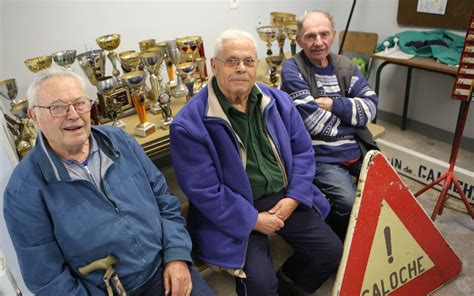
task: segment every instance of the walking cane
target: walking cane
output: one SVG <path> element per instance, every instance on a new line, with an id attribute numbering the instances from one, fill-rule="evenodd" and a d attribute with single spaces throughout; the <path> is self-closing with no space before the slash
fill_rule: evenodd
<path id="1" fill-rule="evenodd" d="M 93 271 L 102 269 L 106 271 L 103 276 L 103 280 L 106 286 L 107 290 L 108 296 L 126 296 L 126 293 L 117 274 L 112 266 L 120 261 L 113 255 L 109 255 L 101 259 L 96 260 L 86 265 L 79 268 L 80 273 L 85 276 L 89 275 Z"/>

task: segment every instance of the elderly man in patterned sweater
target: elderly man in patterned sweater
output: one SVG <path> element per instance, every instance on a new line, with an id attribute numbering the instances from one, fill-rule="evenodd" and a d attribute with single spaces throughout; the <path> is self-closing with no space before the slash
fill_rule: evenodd
<path id="1" fill-rule="evenodd" d="M 282 84 L 281 89 L 288 93 L 292 99 L 303 119 L 307 130 L 311 136 L 316 158 L 316 170 L 314 182 L 332 202 L 332 209 L 327 221 L 340 238 L 344 239 L 355 194 L 356 187 L 353 180 L 353 176 L 358 176 L 363 158 L 356 136 L 357 132 L 365 128 L 367 124 L 375 118 L 378 98 L 362 74 L 348 58 L 330 52 L 335 34 L 332 16 L 328 13 L 323 11 L 310 11 L 298 23 L 297 42 L 303 50 L 293 58 L 286 61 L 282 69 Z"/>

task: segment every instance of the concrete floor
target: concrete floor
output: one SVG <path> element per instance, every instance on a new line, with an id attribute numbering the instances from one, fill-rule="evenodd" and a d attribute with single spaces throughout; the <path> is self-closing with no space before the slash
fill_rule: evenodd
<path id="1" fill-rule="evenodd" d="M 463 264 L 462 273 L 454 280 L 442 287 L 432 294 L 437 296 L 452 295 L 474 295 L 474 222 L 466 213 L 464 205 L 457 198 L 449 198 L 442 216 L 437 217 L 435 224 L 452 248 L 460 258 Z M 401 131 L 398 126 L 379 121 L 378 123 L 385 127 L 386 131 L 383 137 L 386 140 L 428 155 L 448 163 L 451 145 L 434 140 L 426 136 L 409 131 Z M 233 278 L 226 274 L 214 272 L 208 269 L 200 273 L 218 296 L 228 296 L 235 295 Z M 274 264 L 277 269 L 291 253 L 291 247 L 276 235 L 270 237 L 270 244 L 274 260 Z M 438 191 L 431 189 L 418 197 L 418 201 L 430 216 L 439 195 Z M 163 162 L 158 164 L 167 177 L 172 192 L 182 199 L 186 199 L 176 183 L 173 170 L 169 163 Z M 474 171 L 474 152 L 461 150 L 458 159 L 457 165 L 470 171 Z M 334 276 L 312 295 L 331 295 L 335 277 Z M 424 185 L 402 176 L 403 183 L 414 193 Z"/>

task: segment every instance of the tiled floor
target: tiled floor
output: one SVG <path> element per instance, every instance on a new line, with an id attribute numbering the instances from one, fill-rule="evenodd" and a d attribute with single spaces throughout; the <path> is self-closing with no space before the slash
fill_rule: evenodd
<path id="1" fill-rule="evenodd" d="M 467 215 L 463 204 L 457 198 L 449 198 L 443 215 L 437 218 L 435 224 L 448 242 L 463 262 L 463 269 L 458 278 L 441 288 L 433 294 L 437 296 L 452 295 L 474 295 L 474 221 Z M 399 127 L 385 122 L 377 122 L 386 128 L 384 139 L 446 162 L 449 160 L 451 145 L 434 140 L 426 136 L 409 131 L 401 131 Z M 218 296 L 228 296 L 235 295 L 233 278 L 225 274 L 214 272 L 208 269 L 201 273 Z M 291 248 L 277 236 L 272 236 L 270 240 L 275 266 L 279 267 L 285 259 L 291 252 Z M 418 201 L 430 215 L 440 192 L 434 190 L 430 190 L 418 197 Z M 474 171 L 474 152 L 460 150 L 457 165 L 467 170 Z M 174 179 L 171 165 L 160 165 L 168 180 L 171 190 L 182 199 L 186 198 L 179 189 Z M 317 291 L 312 295 L 331 295 L 335 277 L 334 275 Z M 407 186 L 413 193 L 424 186 L 415 181 L 402 177 Z"/>

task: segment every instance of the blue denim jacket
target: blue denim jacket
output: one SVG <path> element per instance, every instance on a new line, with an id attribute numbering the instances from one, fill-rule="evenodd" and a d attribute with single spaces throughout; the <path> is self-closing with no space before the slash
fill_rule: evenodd
<path id="1" fill-rule="evenodd" d="M 62 162 L 50 149 L 42 136 L 38 137 L 37 144 L 15 169 L 5 190 L 4 197 L 4 211 L 6 223 L 16 251 L 24 280 L 29 289 L 37 295 L 105 295 L 102 279 L 104 270 L 94 272 L 85 277 L 79 274 L 78 268 L 113 253 L 121 261 L 113 266 L 128 291 L 135 289 L 147 281 L 160 264 L 176 260 L 190 261 L 191 240 L 184 226 L 184 220 L 181 215 L 179 199 L 169 193 L 164 176 L 157 169 L 134 139 L 119 129 L 102 126 L 91 128 L 99 147 L 112 161 L 103 178 L 104 195 L 90 182 L 83 180 L 72 180 Z"/>

